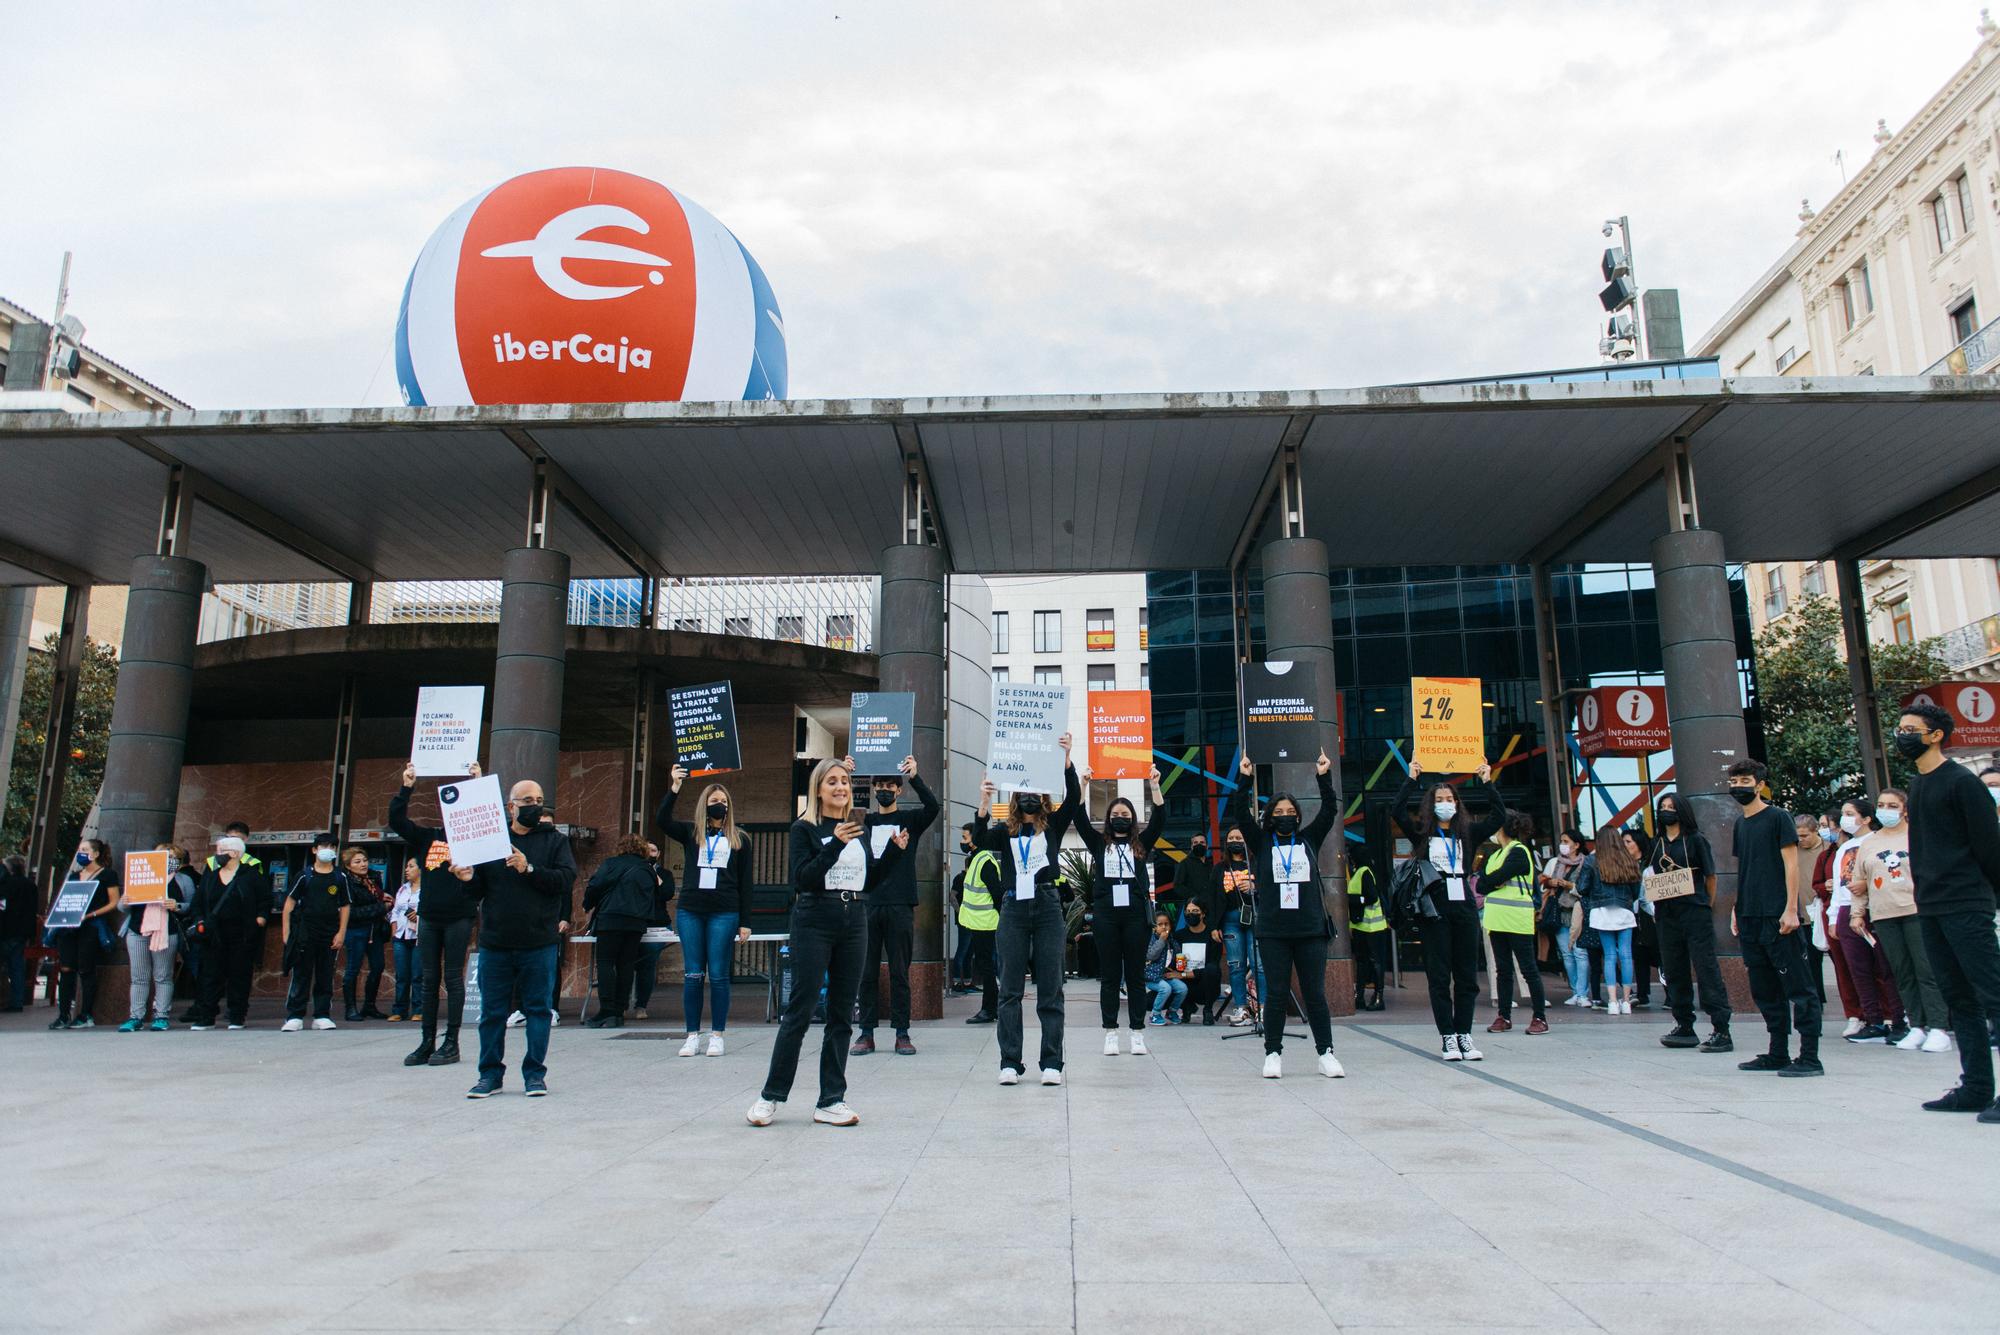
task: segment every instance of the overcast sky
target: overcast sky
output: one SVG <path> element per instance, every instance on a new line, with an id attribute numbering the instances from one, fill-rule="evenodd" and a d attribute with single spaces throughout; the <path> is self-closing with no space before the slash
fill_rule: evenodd
<path id="1" fill-rule="evenodd" d="M 1977 4 L 1919 2 L 1624 5 L 1205 3 L 1159 0 L 467 5 L 343 2 L 337 5 L 93 5 L 8 23 L 0 293 L 46 316 L 64 248 L 76 251 L 71 301 L 96 348 L 201 408 L 397 402 L 390 342 L 404 278 L 424 240 L 453 207 L 512 174 L 553 165 L 610 166 L 661 180 L 704 204 L 760 258 L 786 314 L 794 397 L 1350 386 L 1594 363 L 1601 221 L 1629 213 L 1642 284 L 1680 288 L 1691 343 L 1793 240 L 1801 196 L 1822 204 L 1869 154 L 1876 117 L 1900 127 L 1974 50 Z"/>

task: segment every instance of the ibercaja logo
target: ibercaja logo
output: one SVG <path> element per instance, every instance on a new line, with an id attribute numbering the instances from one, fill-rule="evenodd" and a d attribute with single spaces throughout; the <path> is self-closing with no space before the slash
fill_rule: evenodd
<path id="1" fill-rule="evenodd" d="M 417 404 L 611 402 L 782 398 L 788 375 L 782 316 L 763 271 L 731 232 L 693 201 L 647 178 L 601 168 L 558 168 L 515 177 L 468 202 L 448 218 L 424 247 L 406 285 L 396 342 L 398 373 L 406 403 Z"/>

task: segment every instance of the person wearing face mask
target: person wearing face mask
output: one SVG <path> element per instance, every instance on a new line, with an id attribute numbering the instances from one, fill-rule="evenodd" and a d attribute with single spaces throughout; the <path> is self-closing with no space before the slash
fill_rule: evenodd
<path id="1" fill-rule="evenodd" d="M 285 962 L 290 974 L 284 1033 L 303 1030 L 309 1000 L 314 1030 L 330 1030 L 336 1027 L 330 1015 L 335 951 L 339 948 L 349 925 L 357 892 L 346 871 L 337 865 L 337 839 L 330 833 L 315 838 L 312 865 L 294 880 L 283 903 L 281 921 Z"/>
<path id="2" fill-rule="evenodd" d="M 556 991 L 561 934 L 570 917 L 576 868 L 568 836 L 545 818 L 543 788 L 531 779 L 512 784 L 507 804 L 510 853 L 506 859 L 478 865 L 473 888 L 480 904 L 478 974 L 481 996 L 479 1078 L 466 1097 L 483 1100 L 501 1089 L 505 1071 L 505 1035 L 510 1004 L 517 991 L 522 1001 L 527 1046 L 521 1068 L 525 1096 L 546 1096 L 546 1063 Z"/>
<path id="3" fill-rule="evenodd" d="M 1330 1078 L 1344 1077 L 1344 1069 L 1334 1054 L 1325 986 L 1326 952 L 1334 928 L 1321 891 L 1320 854 L 1339 814 L 1333 788 L 1330 759 L 1323 749 L 1314 763 L 1320 804 L 1314 819 L 1306 824 L 1296 798 L 1282 791 L 1273 796 L 1264 821 L 1258 823 L 1250 806 L 1255 767 L 1246 754 L 1239 763 L 1239 782 L 1230 802 L 1234 825 L 1243 834 L 1254 882 L 1257 945 L 1265 959 L 1273 992 L 1263 996 L 1265 1055 L 1262 1078 L 1281 1079 L 1287 989 L 1294 987 L 1317 1048 L 1319 1073 Z"/>
<path id="4" fill-rule="evenodd" d="M 1379 881 L 1365 845 L 1353 850 L 1353 866 L 1347 884 L 1355 975 L 1354 1007 L 1357 1012 L 1385 1010 L 1384 992 L 1393 965 L 1392 940 L 1379 889 Z M 1372 998 L 1365 994 L 1372 989 Z"/>
<path id="5" fill-rule="evenodd" d="M 1562 831 L 1555 854 L 1537 875 L 1545 896 L 1554 900 L 1557 950 L 1571 991 L 1565 1005 L 1588 1007 L 1590 988 L 1589 954 L 1582 944 L 1581 901 L 1576 889 L 1575 878 L 1583 860 L 1585 840 L 1581 832 L 1572 827 Z"/>
<path id="6" fill-rule="evenodd" d="M 1022 790 L 1014 792 L 1005 821 L 995 826 L 989 819 L 996 790 L 990 779 L 982 783 L 980 809 L 975 818 L 975 845 L 997 857 L 1002 900 L 997 938 L 1000 971 L 998 1037 L 1001 1085 L 1015 1085 L 1024 1073 L 1022 1005 L 1031 954 L 1036 992 L 1036 1011 L 1041 1030 L 1039 1067 L 1043 1086 L 1063 1084 L 1065 913 L 1057 879 L 1061 842 L 1077 812 L 1070 802 L 1052 812 L 1046 795 Z M 1059 740 L 1067 759 L 1072 737 L 1066 733 Z"/>
<path id="7" fill-rule="evenodd" d="M 1827 1001 L 1823 978 L 1823 961 L 1830 942 L 1826 935 L 1824 914 L 1816 891 L 1806 898 L 1808 921 L 1801 929 L 1808 976 L 1823 1005 Z M 1798 838 L 1801 875 L 1809 875 L 1825 848 L 1817 821 L 1801 812 L 1794 817 Z"/>
<path id="8" fill-rule="evenodd" d="M 1696 1048 L 1707 1053 L 1732 1052 L 1731 1010 L 1716 954 L 1713 910 L 1715 877 L 1713 848 L 1699 829 L 1695 811 L 1676 790 L 1660 796 L 1655 809 L 1658 836 L 1648 854 L 1647 866 L 1654 879 L 1685 871 L 1693 892 L 1653 900 L 1660 945 L 1662 982 L 1675 1025 L 1660 1041 L 1667 1048 Z M 1712 1027 L 1708 1039 L 1700 1040 L 1694 1027 L 1697 998 Z"/>
<path id="9" fill-rule="evenodd" d="M 1768 1053 L 1739 1064 L 1739 1069 L 1797 1078 L 1824 1075 L 1819 1053 L 1822 1006 L 1806 975 L 1801 931 L 1806 884 L 1798 863 L 1796 826 L 1790 814 L 1764 801 L 1760 792 L 1768 773 L 1762 762 L 1746 759 L 1732 763 L 1727 772 L 1728 794 L 1743 809 L 1734 829 L 1733 847 L 1738 873 L 1736 906 L 1732 909 L 1731 928 L 1740 941 L 1751 990 L 1770 1035 Z M 1797 1029 L 1800 1050 L 1795 1060 L 1790 1055 L 1790 1035 Z"/>
<path id="10" fill-rule="evenodd" d="M 683 872 L 679 916 L 684 975 L 683 992 L 686 1039 L 679 1055 L 692 1058 L 704 1049 L 702 1013 L 707 1001 L 713 1026 L 704 1043 L 707 1056 L 724 1056 L 734 945 L 749 938 L 754 878 L 749 840 L 734 820 L 733 798 L 719 782 L 706 785 L 696 799 L 702 827 L 673 818 L 678 795 L 690 773 L 678 764 L 655 822 L 665 835 L 683 848 Z"/>
<path id="11" fill-rule="evenodd" d="M 1837 944 L 1834 934 L 1833 880 L 1840 847 L 1850 837 L 1840 828 L 1841 812 L 1836 808 L 1821 817 L 1821 841 L 1813 858 L 1810 874 L 1811 896 L 1817 907 L 1813 920 L 1820 929 L 1818 941 L 1808 940 L 1807 945 L 1818 945 L 1833 964 L 1838 996 L 1846 1019 L 1843 1036 L 1851 1036 L 1862 1027 L 1860 1001 L 1844 953 Z M 1823 977 L 1815 971 L 1813 977 L 1814 989 L 1824 1005 L 1826 1001 Z M 1807 855 L 1802 839 L 1800 859 L 1803 874 Z"/>
<path id="12" fill-rule="evenodd" d="M 1909 1033 L 1905 1006 L 1885 949 L 1864 922 L 1855 923 L 1853 911 L 1853 888 L 1860 875 L 1862 858 L 1875 836 L 1874 804 L 1864 796 L 1843 803 L 1840 828 L 1850 837 L 1835 855 L 1832 883 L 1833 918 L 1829 925 L 1829 938 L 1847 960 L 1848 972 L 1859 998 L 1862 1027 L 1844 1037 L 1856 1044 L 1900 1043 Z"/>
<path id="13" fill-rule="evenodd" d="M 1850 921 L 1854 935 L 1871 934 L 1888 961 L 1907 1012 L 1908 1030 L 1894 1045 L 1902 1049 L 1937 1053 L 1951 1050 L 1948 1014 L 1922 944 L 1909 861 L 1908 797 L 1902 790 L 1884 787 L 1877 800 L 1874 814 L 1878 829 L 1862 850 L 1859 865 L 1850 877 Z"/>
<path id="14" fill-rule="evenodd" d="M 127 908 L 124 934 L 130 972 L 129 1018 L 120 1028 L 120 1032 L 136 1032 L 143 1027 L 152 1032 L 166 1032 L 170 1027 L 169 1016 L 174 993 L 174 962 L 183 937 L 182 914 L 191 907 L 196 884 L 185 869 L 186 853 L 171 844 L 158 844 L 154 850 L 167 853 L 169 887 L 162 901 Z M 152 1006 L 151 1022 L 147 1022 L 147 1005 L 150 991 Z"/>
<path id="15" fill-rule="evenodd" d="M 1248 986 L 1253 978 L 1258 999 L 1265 996 L 1266 979 L 1262 958 L 1255 947 L 1255 879 L 1250 869 L 1244 832 L 1232 826 L 1224 837 L 1224 860 L 1217 873 L 1222 896 L 1224 944 L 1228 957 L 1230 995 L 1235 1007 L 1226 1020 L 1233 1027 L 1244 1027 L 1262 1022 Z"/>
<path id="16" fill-rule="evenodd" d="M 1222 879 L 1218 869 L 1209 861 L 1206 835 L 1198 833 L 1190 839 L 1188 855 L 1177 862 L 1166 856 L 1167 849 L 1162 848 L 1155 860 L 1155 885 L 1158 885 L 1162 867 L 1171 868 L 1172 889 L 1183 917 L 1189 904 L 1200 903 L 1205 923 L 1219 933 L 1224 916 Z M 1218 969 L 1220 964 L 1218 945 Z"/>
<path id="17" fill-rule="evenodd" d="M 1987 789 L 1996 806 L 2000 808 L 2000 767 L 1988 767 L 1980 772 L 1979 777 L 1981 782 Z"/>
<path id="18" fill-rule="evenodd" d="M 419 945 L 419 918 L 421 899 L 421 864 L 413 857 L 405 860 L 402 882 L 394 895 L 389 916 L 396 985 L 389 1021 L 402 1022 L 416 1015 L 423 986 Z"/>
<path id="19" fill-rule="evenodd" d="M 999 1001 L 995 957 L 995 938 L 1000 920 L 996 897 L 1000 890 L 998 857 L 993 853 L 974 846 L 975 824 L 968 823 L 962 827 L 960 851 L 966 862 L 955 882 L 958 888 L 956 910 L 958 926 L 969 943 L 967 975 L 976 981 L 983 995 L 980 1009 L 967 1019 L 966 1024 L 997 1023 Z"/>
<path id="20" fill-rule="evenodd" d="M 419 1045 L 402 1060 L 406 1067 L 450 1065 L 461 1060 L 459 1037 L 465 1002 L 464 972 L 477 905 L 471 867 L 458 867 L 450 862 L 448 841 L 444 829 L 416 824 L 409 816 L 409 804 L 417 777 L 413 765 L 405 765 L 399 792 L 391 799 L 388 810 L 388 825 L 413 853 L 421 869 L 417 913 L 417 953 L 419 957 L 418 1007 L 422 1025 Z M 443 1043 L 439 1044 L 439 995 L 442 988 L 445 1003 Z M 479 777 L 481 767 L 475 762 L 469 766 L 470 777 Z"/>
<path id="21" fill-rule="evenodd" d="M 880 998 L 879 975 L 886 958 L 894 1048 L 899 1055 L 915 1055 L 910 1035 L 911 1001 L 909 977 L 917 896 L 915 857 L 899 858 L 868 893 L 868 944 L 862 971 L 857 1037 L 851 1052 L 855 1055 L 872 1055 Z M 912 844 L 922 838 L 942 808 L 919 774 L 915 756 L 906 756 L 897 774 L 874 776 L 872 790 L 876 808 L 865 817 L 873 856 L 878 857 L 897 831 L 906 832 Z M 919 809 L 913 812 L 898 808 L 905 779 L 918 796 Z M 847 762 L 850 772 L 855 767 L 850 757 Z"/>
<path id="22" fill-rule="evenodd" d="M 1510 1032 L 1516 966 L 1528 984 L 1533 1013 L 1526 1032 L 1530 1035 L 1547 1034 L 1546 998 L 1535 954 L 1535 930 L 1534 859 L 1526 841 L 1533 835 L 1533 821 L 1526 812 L 1507 811 L 1493 851 L 1487 858 L 1480 873 L 1484 895 L 1483 926 L 1493 946 L 1496 969 L 1495 991 L 1497 1012 L 1488 1032 Z"/>
<path id="23" fill-rule="evenodd" d="M 220 843 L 224 839 L 231 840 L 236 851 L 231 858 L 239 872 L 248 872 L 250 879 L 236 899 L 252 895 L 256 896 L 256 912 L 253 924 L 249 963 L 244 966 L 245 988 L 264 954 L 264 939 L 267 922 L 281 913 L 283 896 L 272 889 L 268 869 L 260 859 L 246 850 L 251 830 L 247 823 L 239 820 L 227 823 L 215 845 L 216 850 L 194 869 L 198 895 L 209 873 L 219 870 L 221 863 Z M 200 963 L 190 995 L 195 999 L 181 1020 L 192 1027 L 200 1009 L 208 968 L 209 943 L 202 932 L 194 931 L 191 923 L 186 948 L 189 956 Z"/>
<path id="24" fill-rule="evenodd" d="M 1467 882 L 1475 849 L 1501 828 L 1505 808 L 1490 785 L 1490 766 L 1483 763 L 1465 787 L 1467 798 L 1479 798 L 1487 812 L 1475 819 L 1460 800 L 1458 790 L 1448 783 L 1421 785 L 1423 766 L 1414 760 L 1390 810 L 1410 839 L 1417 856 L 1427 859 L 1440 874 L 1430 893 L 1439 916 L 1427 922 L 1432 938 L 1424 941 L 1425 966 L 1434 1020 L 1441 1040 L 1441 1055 L 1445 1061 L 1482 1060 L 1484 1055 L 1474 1046 L 1470 1032 L 1478 997 L 1478 966 L 1483 955 L 1478 908 Z M 1428 800 L 1418 802 L 1420 790 Z"/>
<path id="25" fill-rule="evenodd" d="M 1100 833 L 1091 819 L 1074 765 L 1065 768 L 1065 809 L 1074 812 L 1074 824 L 1091 858 L 1094 876 L 1091 908 L 1094 940 L 1097 948 L 1101 1015 L 1105 1031 L 1103 1055 L 1119 1055 L 1119 992 L 1122 981 L 1126 993 L 1129 1052 L 1145 1055 L 1148 938 L 1153 916 L 1149 891 L 1149 856 L 1164 822 L 1165 811 L 1157 767 L 1150 772 L 1151 815 L 1141 830 L 1131 801 L 1114 797 L 1107 810 L 1104 832 Z"/>
<path id="26" fill-rule="evenodd" d="M 1190 1023 L 1195 1012 L 1200 1011 L 1203 1025 L 1212 1026 L 1216 1021 L 1216 1008 L 1219 1003 L 1222 973 L 1220 931 L 1211 926 L 1203 903 L 1198 899 L 1189 899 L 1181 910 L 1182 925 L 1172 933 L 1176 949 L 1189 963 L 1183 978 L 1187 988 L 1183 1003 L 1183 1022 Z"/>
<path id="27" fill-rule="evenodd" d="M 203 960 L 199 1000 L 186 1019 L 192 1031 L 209 1031 L 226 1011 L 229 1030 L 245 1028 L 253 973 L 270 893 L 259 862 L 246 856 L 244 837 L 227 832 L 219 838 L 196 893 L 194 919 L 189 931 L 201 941 Z"/>
<path id="28" fill-rule="evenodd" d="M 96 882 L 96 888 L 79 927 L 53 931 L 59 969 L 57 980 L 58 1016 L 49 1024 L 50 1029 L 87 1029 L 96 1027 L 93 1015 L 97 994 L 97 971 L 101 953 L 113 945 L 111 925 L 121 903 L 120 885 L 108 845 L 100 840 L 86 838 L 80 842 L 70 873 L 71 880 Z"/>

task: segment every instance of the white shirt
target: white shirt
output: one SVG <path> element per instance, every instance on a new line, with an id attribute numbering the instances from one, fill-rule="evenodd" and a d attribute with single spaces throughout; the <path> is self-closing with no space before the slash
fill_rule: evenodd
<path id="1" fill-rule="evenodd" d="M 1457 838 L 1434 834 L 1429 840 L 1428 860 L 1445 879 L 1446 899 L 1457 901 L 1466 899 L 1465 878 L 1467 870 L 1460 857 L 1461 843 Z"/>
<path id="2" fill-rule="evenodd" d="M 391 923 L 393 938 L 399 940 L 415 940 L 418 936 L 417 916 L 419 912 L 420 888 L 406 881 L 397 892 L 391 912 Z"/>
<path id="3" fill-rule="evenodd" d="M 1858 868 L 1861 850 L 1873 831 L 1851 837 L 1837 848 L 1831 866 L 1829 910 L 1835 913 L 1841 908 L 1852 905 L 1852 896 L 1846 885 L 1848 873 Z M 1810 873 L 1802 870 L 1802 874 L 1810 881 Z"/>

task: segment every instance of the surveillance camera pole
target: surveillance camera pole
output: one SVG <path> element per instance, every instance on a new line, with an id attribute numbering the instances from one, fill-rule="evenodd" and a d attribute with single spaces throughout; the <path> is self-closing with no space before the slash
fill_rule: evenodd
<path id="1" fill-rule="evenodd" d="M 69 293 L 68 284 L 73 252 L 65 251 L 63 258 L 55 307 L 49 326 L 42 377 L 42 388 L 46 390 L 52 388 L 55 363 L 61 341 L 60 328 L 65 313 Z"/>
<path id="2" fill-rule="evenodd" d="M 1625 253 L 1628 277 L 1636 294 L 1634 303 L 1637 313 L 1635 333 L 1641 360 L 1651 360 L 1645 324 L 1643 292 L 1637 280 L 1636 265 L 1630 234 L 1629 216 L 1622 215 L 1614 220 L 1607 220 L 1605 226 L 1607 231 L 1614 226 L 1618 229 L 1621 247 Z"/>

